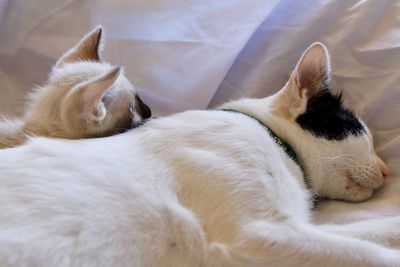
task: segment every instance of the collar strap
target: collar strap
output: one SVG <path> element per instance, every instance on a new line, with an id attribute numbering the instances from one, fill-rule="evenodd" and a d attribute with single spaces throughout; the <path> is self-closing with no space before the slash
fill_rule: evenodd
<path id="1" fill-rule="evenodd" d="M 305 183 L 308 188 L 310 188 L 310 186 L 305 176 L 303 165 L 301 164 L 297 155 L 293 148 L 285 141 L 282 139 L 273 131 L 268 126 L 258 119 L 251 115 L 237 110 L 231 109 L 220 109 L 221 111 L 225 111 L 229 112 L 242 114 L 251 118 L 255 120 L 262 126 L 263 126 L 270 135 L 279 146 L 281 146 L 288 156 L 298 165 L 300 169 L 303 174 Z M 314 209 L 317 207 L 319 202 L 320 198 L 317 194 L 313 194 L 312 198 L 313 208 Z"/>
<path id="2" fill-rule="evenodd" d="M 302 165 L 299 160 L 298 156 L 294 150 L 287 142 L 282 139 L 273 131 L 268 126 L 258 119 L 251 115 L 237 110 L 231 109 L 222 109 L 220 110 L 230 112 L 242 114 L 251 118 L 255 120 L 262 126 L 263 126 L 270 135 L 278 145 L 282 147 L 285 152 L 300 168 L 304 176 L 304 169 Z"/>

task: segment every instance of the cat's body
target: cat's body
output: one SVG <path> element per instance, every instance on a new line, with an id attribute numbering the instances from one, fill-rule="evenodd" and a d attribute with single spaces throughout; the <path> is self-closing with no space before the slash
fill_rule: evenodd
<path id="1" fill-rule="evenodd" d="M 372 141 L 366 126 L 359 132 L 350 132 L 336 141 L 317 137 L 294 120 L 294 114 L 305 114 L 308 99 L 313 92 L 313 84 L 296 94 L 295 84 L 304 83 L 302 71 L 309 66 L 305 63 L 319 64 L 322 46 L 314 45 L 305 55 L 285 88 L 273 96 L 263 99 L 244 99 L 222 106 L 249 114 L 264 123 L 292 146 L 297 153 L 306 175 L 258 121 L 244 114 L 219 110 L 183 112 L 169 117 L 151 120 L 135 130 L 108 138 L 72 141 L 64 141 L 36 138 L 24 146 L 0 151 L 0 266 L 206 266 L 350 266 L 400 266 L 400 252 L 381 245 L 398 245 L 400 241 L 400 218 L 396 218 L 337 227 L 332 225 L 318 226 L 312 225 L 310 219 L 310 190 L 305 188 L 308 183 L 314 192 L 327 197 L 358 201 L 369 198 L 374 190 L 382 185 L 386 167 L 373 152 Z M 352 165 L 338 156 L 339 150 L 352 158 L 358 155 L 359 165 Z M 336 154 L 325 162 L 322 157 Z M 326 175 L 329 165 L 333 170 Z M 310 76 L 317 74 L 306 72 Z"/>
<path id="2" fill-rule="evenodd" d="M 120 67 L 115 67 L 101 60 L 102 40 L 102 28 L 98 27 L 84 38 L 74 47 L 65 53 L 57 62 L 53 68 L 47 82 L 44 86 L 36 88 L 30 95 L 27 109 L 23 117 L 19 119 L 3 119 L 0 123 L 0 148 L 13 147 L 24 143 L 29 136 L 41 136 L 72 139 L 107 136 L 132 128 L 151 116 L 151 112 L 147 105 L 140 99 L 131 83 L 126 79 Z"/>

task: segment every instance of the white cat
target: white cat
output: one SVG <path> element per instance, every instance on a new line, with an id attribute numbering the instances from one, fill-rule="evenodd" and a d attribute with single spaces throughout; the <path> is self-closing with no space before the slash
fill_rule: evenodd
<path id="1" fill-rule="evenodd" d="M 0 148 L 11 147 L 24 143 L 28 136 L 34 135 L 72 139 L 106 136 L 132 128 L 151 116 L 151 112 L 148 106 L 140 99 L 131 83 L 124 77 L 122 68 L 113 66 L 100 59 L 103 46 L 102 28 L 98 27 L 85 37 L 74 47 L 65 53 L 57 62 L 51 71 L 49 79 L 43 87 L 36 88 L 30 97 L 28 109 L 22 119 L 6 119 L 0 122 Z"/>
<path id="2" fill-rule="evenodd" d="M 329 90 L 329 60 L 325 47 L 317 42 L 304 53 L 287 84 L 275 95 L 261 99 L 244 99 L 226 104 L 221 107 L 229 110 L 189 111 L 163 118 L 151 120 L 135 130 L 106 138 L 82 140 L 54 140 L 43 138 L 34 138 L 25 145 L 0 151 L 0 266 L 147 266 L 336 266 L 400 266 L 400 251 L 386 246 L 397 246 L 400 242 L 400 217 L 355 223 L 341 226 L 329 225 L 316 226 L 311 223 L 310 195 L 314 193 L 330 198 L 358 201 L 368 199 L 383 183 L 388 169 L 374 152 L 371 134 L 366 126 L 341 104 L 340 97 L 332 95 Z"/>

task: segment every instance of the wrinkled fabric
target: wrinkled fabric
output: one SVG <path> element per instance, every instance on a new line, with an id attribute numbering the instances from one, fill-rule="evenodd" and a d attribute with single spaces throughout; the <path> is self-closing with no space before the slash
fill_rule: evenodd
<path id="1" fill-rule="evenodd" d="M 316 222 L 347 222 L 400 214 L 400 119 L 399 115 L 400 85 L 400 1 L 380 0 L 359 1 L 315 0 L 296 1 L 292 0 L 251 0 L 247 1 L 233 0 L 212 1 L 208 0 L 131 1 L 125 0 L 110 1 L 104 0 L 0 0 L 0 115 L 22 114 L 26 92 L 34 85 L 43 83 L 52 65 L 61 54 L 77 42 L 88 31 L 100 24 L 104 26 L 106 37 L 104 58 L 114 64 L 123 66 L 145 102 L 149 104 L 156 115 L 164 115 L 189 109 L 213 107 L 225 101 L 243 96 L 260 97 L 270 95 L 282 87 L 302 52 L 314 41 L 320 41 L 327 45 L 331 55 L 334 90 L 342 90 L 347 104 L 366 121 L 374 133 L 377 152 L 388 163 L 391 173 L 388 183 L 369 201 L 356 204 L 334 201 L 320 203 L 316 213 Z"/>
<path id="2" fill-rule="evenodd" d="M 50 67 L 62 53 L 77 42 L 88 31 L 100 24 L 104 26 L 106 38 L 105 49 L 105 60 L 124 66 L 142 97 L 153 109 L 156 114 L 167 114 L 193 108 L 206 108 L 219 85 L 237 56 L 253 33 L 273 9 L 278 1 L 253 0 L 249 1 L 233 0 L 215 1 L 193 0 L 189 1 L 177 0 L 128 1 L 124 0 L 109 1 L 105 0 L 51 0 L 10 0 L 2 4 L 4 13 L 0 28 L 0 77 L 3 82 L 1 91 L 7 90 L 6 97 L 0 103 L 12 111 L 17 102 L 10 103 L 8 99 L 16 99 L 9 90 L 25 91 L 33 84 L 42 83 Z"/>

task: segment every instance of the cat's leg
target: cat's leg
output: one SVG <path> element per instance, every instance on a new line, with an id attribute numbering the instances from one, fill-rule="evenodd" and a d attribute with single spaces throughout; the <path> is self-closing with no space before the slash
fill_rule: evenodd
<path id="1" fill-rule="evenodd" d="M 400 252 L 395 250 L 389 249 L 374 243 L 350 237 L 338 235 L 324 231 L 317 227 L 312 225 L 299 223 L 270 223 L 263 221 L 258 221 L 247 225 L 238 241 L 229 249 L 233 261 L 224 265 L 229 266 L 283 266 L 287 267 L 292 266 L 322 266 L 326 267 L 330 266 L 335 267 L 339 266 L 343 267 L 366 266 L 364 267 L 400 266 Z"/>
<path id="2" fill-rule="evenodd" d="M 336 225 L 338 224 L 327 224 L 319 225 L 318 227 L 326 231 L 344 236 L 355 237 L 361 239 L 375 242 L 384 245 L 392 247 L 400 247 L 400 216 L 395 216 L 390 218 L 374 219 L 357 222 L 346 224 Z"/>

